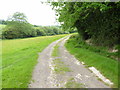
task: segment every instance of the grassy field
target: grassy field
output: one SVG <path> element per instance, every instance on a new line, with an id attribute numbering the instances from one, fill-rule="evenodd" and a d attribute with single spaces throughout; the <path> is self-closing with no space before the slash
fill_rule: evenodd
<path id="1" fill-rule="evenodd" d="M 40 52 L 47 46 L 52 42 L 56 40 L 65 36 L 67 35 L 57 35 L 55 36 L 47 36 L 31 38 L 22 39 L 6 40 L 1 41 L 0 44 L 2 43 L 2 67 L 1 65 L 2 69 L 2 87 L 5 88 L 27 88 L 30 80 L 31 80 L 32 73 L 33 69 L 37 62 L 38 54 Z"/>
<path id="2" fill-rule="evenodd" d="M 113 88 L 114 87 L 118 87 L 118 61 L 104 56 L 97 53 L 91 51 L 87 49 L 80 47 L 76 47 L 76 45 L 78 41 L 74 38 L 70 38 L 65 45 L 69 52 L 75 56 L 78 60 L 85 62 L 85 64 L 89 67 L 93 66 L 94 67 L 100 71 L 104 76 L 111 80 L 114 84 Z"/>
<path id="3" fill-rule="evenodd" d="M 0 30 L 6 26 L 7 25 L 4 25 L 0 24 Z"/>
<path id="4" fill-rule="evenodd" d="M 7 25 L 4 25 L 0 24 L 0 28 L 3 28 Z"/>

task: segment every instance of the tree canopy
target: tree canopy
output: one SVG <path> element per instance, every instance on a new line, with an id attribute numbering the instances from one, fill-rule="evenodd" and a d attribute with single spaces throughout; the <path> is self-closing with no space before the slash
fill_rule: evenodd
<path id="1" fill-rule="evenodd" d="M 27 17 L 23 14 L 25 13 L 17 12 L 12 15 L 13 16 L 8 17 L 8 21 L 16 21 L 23 22 L 27 22 Z"/>
<path id="2" fill-rule="evenodd" d="M 94 41 L 93 42 L 99 45 L 112 46 L 115 44 L 118 44 L 118 40 L 120 37 L 119 33 L 118 32 L 120 24 L 119 25 L 120 18 L 119 20 L 120 14 L 120 2 L 52 2 L 51 5 L 52 5 L 54 10 L 56 11 L 56 15 L 58 15 L 58 21 L 61 22 L 63 28 L 66 30 L 74 28 L 77 28 L 78 32 L 83 40 L 85 40 L 90 38 Z"/>
<path id="3" fill-rule="evenodd" d="M 29 23 L 27 22 L 26 17 L 23 13 L 18 12 L 14 13 L 11 17 L 9 17 L 7 21 L 7 25 L 4 29 L 3 33 L 3 37 L 8 39 L 17 38 L 22 38 L 26 37 L 35 36 L 35 32 L 33 30 L 33 26 Z"/>

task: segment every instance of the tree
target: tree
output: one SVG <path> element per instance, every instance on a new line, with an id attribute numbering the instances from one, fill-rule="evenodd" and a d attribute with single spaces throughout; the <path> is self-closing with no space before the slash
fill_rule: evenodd
<path id="1" fill-rule="evenodd" d="M 72 28 L 77 28 L 77 30 L 82 39 L 85 40 L 91 38 L 93 42 L 94 43 L 98 45 L 113 46 L 116 44 L 119 44 L 118 40 L 120 39 L 120 34 L 118 32 L 120 24 L 119 22 L 120 12 L 120 2 L 52 2 L 51 5 L 52 5 L 54 10 L 55 10 L 57 15 L 59 16 L 58 21 L 61 22 L 62 26 L 64 29 L 65 30 L 74 29 Z"/>
<path id="2" fill-rule="evenodd" d="M 0 20 L 0 24 L 2 24 L 6 25 L 8 23 L 4 20 Z"/>
<path id="3" fill-rule="evenodd" d="M 29 37 L 36 36 L 36 34 L 34 30 L 32 25 L 31 24 L 27 22 L 27 18 L 23 13 L 17 12 L 12 15 L 14 16 L 9 17 L 7 21 L 7 25 L 4 29 L 3 32 L 3 36 L 8 39 L 19 38 Z"/>
<path id="4" fill-rule="evenodd" d="M 27 18 L 24 14 L 24 13 L 17 12 L 12 15 L 13 16 L 8 17 L 8 21 L 12 21 L 25 22 L 27 23 Z"/>

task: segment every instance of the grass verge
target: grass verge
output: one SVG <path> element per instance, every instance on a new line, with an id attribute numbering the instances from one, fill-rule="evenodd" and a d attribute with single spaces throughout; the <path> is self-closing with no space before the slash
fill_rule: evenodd
<path id="1" fill-rule="evenodd" d="M 55 36 L 46 36 L 30 38 L 22 39 L 6 40 L 4 40 L 0 41 L 0 45 L 2 42 L 2 66 L 1 65 L 0 67 L 2 67 L 2 84 L 2 88 L 27 88 L 32 76 L 32 73 L 33 69 L 37 62 L 38 54 L 40 52 L 52 42 L 65 36 L 67 35 L 57 35 Z"/>
<path id="2" fill-rule="evenodd" d="M 114 83 L 114 86 L 112 87 L 118 87 L 118 61 L 110 58 L 108 57 L 106 57 L 97 53 L 91 51 L 87 49 L 80 47 L 76 47 L 76 44 L 78 44 L 78 40 L 74 37 L 75 38 L 70 38 L 65 45 L 68 51 L 72 54 L 79 60 L 85 62 L 86 65 L 90 67 L 92 66 L 99 70 L 102 74 Z"/>

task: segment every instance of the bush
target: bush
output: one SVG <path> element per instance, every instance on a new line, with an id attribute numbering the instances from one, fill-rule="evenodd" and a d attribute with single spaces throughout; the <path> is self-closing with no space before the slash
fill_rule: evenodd
<path id="1" fill-rule="evenodd" d="M 60 28 L 55 26 L 38 26 L 36 27 L 35 25 L 34 29 L 36 30 L 37 34 L 37 36 L 46 36 L 47 35 L 48 36 L 62 34 L 68 34 L 69 32 L 68 31 L 64 31 Z"/>

